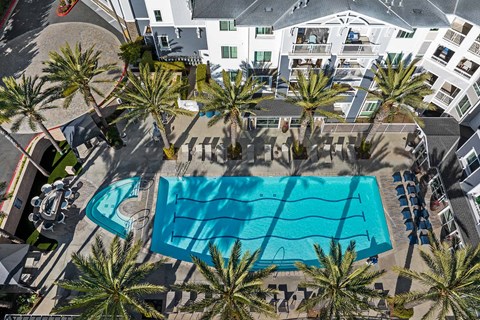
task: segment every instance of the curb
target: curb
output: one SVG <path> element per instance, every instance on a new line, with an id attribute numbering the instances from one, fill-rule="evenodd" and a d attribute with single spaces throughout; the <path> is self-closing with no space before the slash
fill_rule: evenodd
<path id="1" fill-rule="evenodd" d="M 70 6 L 67 11 L 63 12 L 60 12 L 60 6 L 57 7 L 56 12 L 57 16 L 62 17 L 68 15 L 69 13 L 79 1 L 80 0 L 74 0 L 76 1 L 72 4 Z"/>
<path id="2" fill-rule="evenodd" d="M 3 17 L 0 18 L 0 36 L 3 32 L 3 28 L 5 24 L 10 17 L 13 11 L 13 10 L 18 2 L 18 0 L 12 0 L 9 6 L 3 16 Z"/>

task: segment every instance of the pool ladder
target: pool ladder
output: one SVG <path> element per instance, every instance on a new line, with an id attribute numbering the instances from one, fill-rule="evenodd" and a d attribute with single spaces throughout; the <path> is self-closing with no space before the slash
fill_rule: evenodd
<path id="1" fill-rule="evenodd" d="M 183 178 L 183 177 L 188 169 L 189 165 L 190 165 L 191 161 L 187 161 L 189 162 L 181 162 L 178 167 L 177 170 L 176 176 L 180 179 Z"/>

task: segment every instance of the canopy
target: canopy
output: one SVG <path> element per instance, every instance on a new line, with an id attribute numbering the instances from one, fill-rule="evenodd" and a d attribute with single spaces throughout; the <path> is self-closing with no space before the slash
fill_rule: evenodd
<path id="1" fill-rule="evenodd" d="M 96 124 L 90 114 L 85 114 L 61 127 L 62 132 L 64 135 L 68 144 L 73 148 L 76 148 L 81 145 L 93 138 L 102 135 L 100 128 Z"/>
<path id="2" fill-rule="evenodd" d="M 18 285 L 21 277 L 25 262 L 26 257 L 29 250 L 29 244 L 0 244 L 0 285 Z"/>

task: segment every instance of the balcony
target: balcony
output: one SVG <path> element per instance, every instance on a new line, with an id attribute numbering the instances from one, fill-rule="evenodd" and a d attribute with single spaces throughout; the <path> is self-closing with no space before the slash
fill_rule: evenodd
<path id="1" fill-rule="evenodd" d="M 479 67 L 480 66 L 476 63 L 472 61 L 465 58 L 463 58 L 455 68 L 455 72 L 459 73 L 459 74 L 468 79 L 470 79 L 472 75 L 476 72 Z"/>
<path id="2" fill-rule="evenodd" d="M 443 105 L 448 107 L 455 98 L 459 92 L 461 90 L 447 82 L 445 82 L 443 86 L 440 89 L 435 96 L 435 99 L 443 104 Z"/>
<path id="3" fill-rule="evenodd" d="M 431 87 L 432 87 L 438 78 L 438 76 L 430 72 L 427 72 L 427 73 L 429 77 L 426 81 L 426 84 L 430 86 Z"/>
<path id="4" fill-rule="evenodd" d="M 331 49 L 331 44 L 293 44 L 291 54 L 298 55 L 330 55 Z"/>
<path id="5" fill-rule="evenodd" d="M 289 79 L 291 80 L 295 80 L 298 79 L 299 75 L 299 74 L 303 74 L 307 79 L 309 76 L 310 71 L 314 71 L 313 72 L 318 74 L 319 73 L 321 69 L 317 68 L 309 67 L 305 68 L 292 68 L 291 70 Z"/>
<path id="6" fill-rule="evenodd" d="M 293 59 L 292 61 L 291 68 L 321 68 L 322 66 L 322 59 Z"/>
<path id="7" fill-rule="evenodd" d="M 468 23 L 462 21 L 458 19 L 455 19 L 452 24 L 450 29 L 447 30 L 443 38 L 448 41 L 458 46 L 462 43 L 466 35 L 468 34 L 472 27 L 472 25 Z"/>
<path id="8" fill-rule="evenodd" d="M 357 61 L 350 61 L 346 59 L 340 59 L 339 63 L 338 63 L 336 68 L 339 69 L 364 69 L 367 67 Z"/>
<path id="9" fill-rule="evenodd" d="M 336 69 L 336 71 L 334 77 L 334 81 L 353 81 L 360 80 L 363 78 L 364 74 L 364 70 L 360 69 Z"/>
<path id="10" fill-rule="evenodd" d="M 443 65 L 447 65 L 450 60 L 455 53 L 454 51 L 446 47 L 440 46 L 439 45 L 436 51 L 435 51 L 433 56 L 432 57 L 433 60 Z"/>
<path id="11" fill-rule="evenodd" d="M 476 39 L 474 43 L 472 44 L 468 50 L 470 52 L 480 57 L 480 34 Z"/>
<path id="12" fill-rule="evenodd" d="M 328 41 L 329 33 L 329 29 L 327 28 L 298 28 L 297 33 L 295 44 L 326 44 Z"/>

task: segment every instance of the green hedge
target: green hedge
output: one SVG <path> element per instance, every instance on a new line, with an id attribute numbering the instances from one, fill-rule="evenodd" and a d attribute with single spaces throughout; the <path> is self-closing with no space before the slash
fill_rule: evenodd
<path id="1" fill-rule="evenodd" d="M 152 52 L 150 51 L 145 51 L 142 56 L 141 62 L 140 63 L 144 65 L 148 65 L 149 66 L 152 71 L 154 67 L 154 61 L 152 56 Z"/>
<path id="2" fill-rule="evenodd" d="M 196 79 L 197 89 L 201 91 L 202 89 L 202 85 L 207 82 L 207 65 L 205 64 L 198 64 L 196 70 Z"/>
<path id="3" fill-rule="evenodd" d="M 183 61 L 163 62 L 165 61 L 156 61 L 154 64 L 162 69 L 174 71 L 183 71 L 186 69 L 185 64 Z"/>

